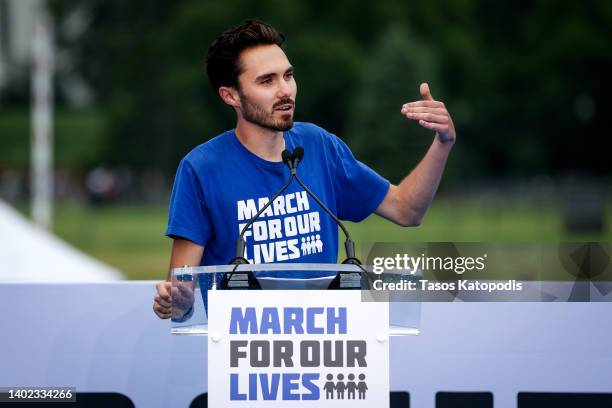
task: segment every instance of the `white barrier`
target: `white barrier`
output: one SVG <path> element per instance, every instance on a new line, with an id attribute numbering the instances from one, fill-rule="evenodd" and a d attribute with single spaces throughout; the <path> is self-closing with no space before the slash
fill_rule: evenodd
<path id="1" fill-rule="evenodd" d="M 170 335 L 170 322 L 159 320 L 152 311 L 154 282 L 122 282 L 99 284 L 0 284 L 0 295 L 5 309 L 0 318 L 0 362 L 0 386 L 74 386 L 81 392 L 117 392 L 127 395 L 137 407 L 188 407 L 192 400 L 207 389 L 206 357 L 206 337 L 174 336 Z M 612 392 L 609 370 L 612 365 L 612 302 L 592 303 L 426 303 L 422 305 L 421 336 L 391 338 L 391 390 L 409 391 L 412 407 L 433 408 L 437 391 L 489 391 L 493 393 L 496 408 L 516 407 L 516 396 L 519 391 Z"/>

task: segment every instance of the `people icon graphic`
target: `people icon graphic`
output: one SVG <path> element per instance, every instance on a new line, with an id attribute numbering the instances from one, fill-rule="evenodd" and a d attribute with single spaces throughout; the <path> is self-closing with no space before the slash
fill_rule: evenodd
<path id="1" fill-rule="evenodd" d="M 359 374 L 359 382 L 357 385 L 359 399 L 365 399 L 366 390 L 368 389 L 367 385 L 365 381 L 365 375 L 363 374 Z"/>
<path id="2" fill-rule="evenodd" d="M 315 246 L 317 254 L 318 253 L 322 253 L 323 249 L 323 243 L 320 238 L 320 234 L 316 234 Z"/>
<path id="3" fill-rule="evenodd" d="M 336 383 L 333 382 L 333 374 L 330 373 L 325 376 L 327 380 L 322 387 L 325 392 L 326 399 L 334 399 L 334 390 L 336 390 L 336 398 L 340 400 L 345 399 L 345 390 L 346 392 L 346 399 L 356 399 L 355 392 L 358 391 L 358 399 L 365 399 L 368 388 L 366 383 L 364 374 L 359 374 L 359 382 L 355 383 L 355 375 L 351 373 L 347 377 L 348 381 L 344 383 L 344 374 L 338 374 Z"/>
<path id="4" fill-rule="evenodd" d="M 348 381 L 346 386 L 347 392 L 347 399 L 355 399 L 355 392 L 357 388 L 357 385 L 354 380 L 355 379 L 355 375 L 351 373 L 351 374 L 348 375 Z"/>
<path id="5" fill-rule="evenodd" d="M 324 245 L 320 235 L 321 234 L 317 234 L 313 236 L 303 237 L 301 238 L 301 242 L 300 249 L 302 256 L 318 253 L 323 253 L 323 249 Z"/>
<path id="6" fill-rule="evenodd" d="M 324 383 L 323 389 L 325 390 L 326 394 L 326 399 L 334 399 L 334 394 L 333 392 L 335 388 L 335 385 L 333 381 L 333 375 L 328 373 L 326 377 L 328 381 Z"/>
<path id="7" fill-rule="evenodd" d="M 344 399 L 344 392 L 346 388 L 346 384 L 341 380 L 345 379 L 343 374 L 338 374 L 337 377 L 338 381 L 335 386 L 337 393 L 337 398 L 340 399 Z"/>

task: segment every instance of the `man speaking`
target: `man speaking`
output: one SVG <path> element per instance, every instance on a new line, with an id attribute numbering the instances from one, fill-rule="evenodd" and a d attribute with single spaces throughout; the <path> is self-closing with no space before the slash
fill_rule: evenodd
<path id="1" fill-rule="evenodd" d="M 402 115 L 436 132 L 433 143 L 421 161 L 398 186 L 392 184 L 355 158 L 345 143 L 336 136 L 313 124 L 293 121 L 297 97 L 297 84 L 293 68 L 283 50 L 284 36 L 262 21 L 247 21 L 239 26 L 223 33 L 210 46 L 206 60 L 208 78 L 214 90 L 225 104 L 234 109 L 237 120 L 235 129 L 227 131 L 198 146 L 185 156 L 178 167 L 171 198 L 166 235 L 173 239 L 170 266 L 227 264 L 234 258 L 236 241 L 241 231 L 254 215 L 266 205 L 289 177 L 290 171 L 282 160 L 281 152 L 302 147 L 305 153 L 299 165 L 300 178 L 339 219 L 360 222 L 373 212 L 402 226 L 418 226 L 436 192 L 448 156 L 457 136 L 451 118 L 442 102 L 434 100 L 426 83 L 420 85 L 421 100 L 399 106 Z M 245 258 L 252 263 L 288 262 L 333 263 L 337 262 L 338 226 L 298 183 L 293 183 L 271 203 L 245 232 Z M 167 281 L 158 283 L 153 308 L 159 318 L 169 318 L 171 314 L 170 273 Z"/>

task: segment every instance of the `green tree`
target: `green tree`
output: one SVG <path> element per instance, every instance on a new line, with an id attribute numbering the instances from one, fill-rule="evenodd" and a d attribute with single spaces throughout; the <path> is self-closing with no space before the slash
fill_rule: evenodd
<path id="1" fill-rule="evenodd" d="M 350 110 L 350 120 L 349 141 L 357 157 L 370 164 L 387 177 L 396 182 L 400 181 L 410 167 L 415 165 L 431 143 L 433 132 L 421 129 L 416 123 L 409 120 L 400 114 L 401 104 L 420 99 L 419 86 L 421 82 L 428 82 L 433 95 L 443 95 L 443 90 L 437 74 L 437 57 L 432 49 L 424 45 L 422 41 L 407 29 L 397 24 L 389 27 L 382 33 L 369 58 L 362 66 L 359 87 Z"/>

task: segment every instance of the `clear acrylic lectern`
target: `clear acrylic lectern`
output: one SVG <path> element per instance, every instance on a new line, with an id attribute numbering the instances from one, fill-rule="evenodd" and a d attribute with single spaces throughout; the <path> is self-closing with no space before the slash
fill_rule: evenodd
<path id="1" fill-rule="evenodd" d="M 401 290 L 378 291 L 371 281 L 380 277 L 372 273 L 372 267 L 349 264 L 292 263 L 278 263 L 274 264 L 253 264 L 223 265 L 175 268 L 172 271 L 172 300 L 173 304 L 172 333 L 182 335 L 208 335 L 208 290 L 259 290 L 270 291 L 270 296 L 274 296 L 274 290 L 295 290 L 298 297 L 300 290 L 318 290 L 329 289 L 329 297 L 334 296 L 334 290 L 361 290 L 362 302 L 389 302 L 389 336 L 419 335 L 421 308 L 420 295 L 417 291 L 408 293 Z M 419 276 L 402 271 L 385 272 L 384 280 L 396 282 L 418 280 Z"/>

